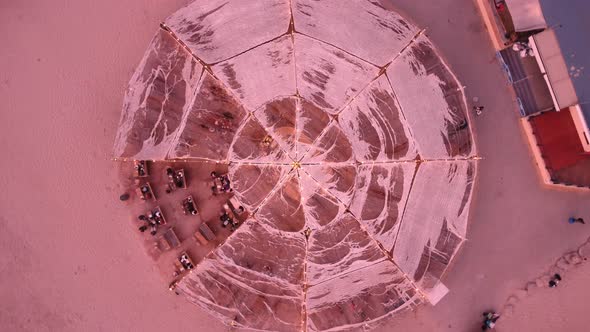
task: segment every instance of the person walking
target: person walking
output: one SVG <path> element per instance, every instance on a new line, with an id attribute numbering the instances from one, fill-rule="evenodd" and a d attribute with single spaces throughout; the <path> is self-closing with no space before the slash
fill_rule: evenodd
<path id="1" fill-rule="evenodd" d="M 579 223 L 584 224 L 585 224 L 585 222 L 583 218 L 579 218 L 571 217 L 568 219 L 569 224 Z"/>
<path id="2" fill-rule="evenodd" d="M 484 108 L 484 106 L 473 106 L 473 109 L 475 113 L 477 116 L 481 115 Z"/>
<path id="3" fill-rule="evenodd" d="M 482 330 L 486 330 L 495 328 L 496 322 L 500 317 L 500 315 L 495 312 L 491 311 L 493 312 L 485 312 L 483 313 L 484 319 L 482 327 Z"/>
<path id="4" fill-rule="evenodd" d="M 555 288 L 562 279 L 560 275 L 561 274 L 556 273 L 553 277 L 549 282 L 549 287 L 551 288 Z"/>

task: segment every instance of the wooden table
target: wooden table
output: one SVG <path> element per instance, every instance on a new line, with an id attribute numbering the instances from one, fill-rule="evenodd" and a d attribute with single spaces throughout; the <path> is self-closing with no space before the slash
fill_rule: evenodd
<path id="1" fill-rule="evenodd" d="M 235 214 L 239 216 L 240 215 L 245 211 L 245 209 L 235 197 L 236 196 L 232 196 L 228 201 L 230 207 L 234 213 Z"/>
<path id="2" fill-rule="evenodd" d="M 149 171 L 147 166 L 147 162 L 144 160 L 134 160 L 135 177 L 144 178 L 149 176 Z"/>
<path id="3" fill-rule="evenodd" d="M 156 201 L 156 198 L 151 186 L 149 182 L 146 182 L 146 183 L 139 185 L 137 189 L 136 187 L 136 192 L 138 196 L 141 199 L 147 202 L 148 200 L 155 201 Z M 143 187 L 147 187 L 148 188 L 147 192 L 144 193 L 142 190 Z M 151 198 L 147 198 L 146 195 L 147 195 L 150 194 Z"/>
<path id="4" fill-rule="evenodd" d="M 184 199 L 181 204 L 183 209 L 184 214 L 198 215 L 198 209 L 194 199 L 192 196 L 193 195 L 190 195 Z M 190 204 L 192 205 L 194 210 L 196 213 L 192 214 L 186 206 Z"/>
<path id="5" fill-rule="evenodd" d="M 160 240 L 161 247 L 163 251 L 166 251 L 177 247 L 181 244 L 173 228 L 171 228 L 165 232 L 162 236 Z"/>

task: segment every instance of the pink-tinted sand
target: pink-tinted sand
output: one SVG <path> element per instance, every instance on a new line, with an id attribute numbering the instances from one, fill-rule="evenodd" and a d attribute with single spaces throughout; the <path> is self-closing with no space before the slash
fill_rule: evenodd
<path id="1" fill-rule="evenodd" d="M 3 44 L 0 48 L 0 95 L 4 103 L 0 110 L 1 135 L 0 188 L 0 331 L 153 331 L 224 330 L 219 323 L 178 298 L 168 290 L 129 226 L 129 213 L 119 200 L 120 191 L 116 168 L 111 160 L 113 140 L 120 115 L 123 94 L 130 77 L 161 19 L 184 5 L 185 1 L 73 1 L 1 1 L 0 6 L 0 28 Z"/>

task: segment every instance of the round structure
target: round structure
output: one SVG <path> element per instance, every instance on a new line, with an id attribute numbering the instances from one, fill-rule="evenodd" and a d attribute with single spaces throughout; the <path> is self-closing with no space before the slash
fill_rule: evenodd
<path id="1" fill-rule="evenodd" d="M 134 160 L 181 160 L 197 163 L 212 162 L 226 164 L 236 199 L 246 208 L 249 218 L 175 285 L 178 293 L 233 326 L 271 331 L 308 331 L 341 330 L 371 326 L 381 319 L 425 300 L 436 303 L 446 290 L 439 280 L 464 239 L 475 169 L 474 152 L 463 89 L 422 31 L 375 1 L 304 0 L 279 0 L 271 1 L 197 1 L 176 12 L 163 23 L 131 80 L 115 145 L 116 158 Z"/>

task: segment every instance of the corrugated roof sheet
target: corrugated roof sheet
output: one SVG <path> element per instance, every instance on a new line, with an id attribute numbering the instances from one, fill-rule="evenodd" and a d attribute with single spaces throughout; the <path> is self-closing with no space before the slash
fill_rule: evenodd
<path id="1" fill-rule="evenodd" d="M 585 104 L 590 103 L 590 59 L 590 45 L 588 45 L 588 34 L 590 31 L 590 20 L 587 19 L 590 14 L 590 1 L 586 0 L 570 0 L 566 1 L 558 0 L 540 0 L 544 16 L 548 26 L 554 30 L 561 49 L 568 72 L 578 96 L 578 100 L 580 104 Z M 589 112 L 585 112 L 586 119 L 590 121 Z"/>
<path id="2" fill-rule="evenodd" d="M 539 1 L 540 0 L 505 0 L 508 6 L 513 22 L 516 31 L 527 31 L 546 28 L 547 27 Z"/>

